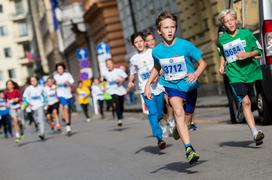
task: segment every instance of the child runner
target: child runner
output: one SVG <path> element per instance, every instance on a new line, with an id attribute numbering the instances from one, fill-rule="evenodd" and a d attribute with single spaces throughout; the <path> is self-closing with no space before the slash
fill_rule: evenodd
<path id="1" fill-rule="evenodd" d="M 103 91 L 100 85 L 99 79 L 97 78 L 95 78 L 92 86 L 92 92 L 93 96 L 96 96 L 97 102 L 99 106 L 99 112 L 101 116 L 101 119 L 105 118 L 104 117 L 103 105 L 104 101 L 104 96 Z M 95 101 L 94 103 L 96 103 Z"/>
<path id="2" fill-rule="evenodd" d="M 144 89 L 145 85 L 148 79 L 152 69 L 154 65 L 154 61 L 152 57 L 152 50 L 145 47 L 144 34 L 140 32 L 137 32 L 131 35 L 131 42 L 133 46 L 137 51 L 137 53 L 131 57 L 130 62 L 130 73 L 128 87 L 129 89 L 135 86 L 134 82 L 136 72 L 138 75 L 138 82 L 140 89 L 142 95 L 149 112 L 148 117 L 152 132 L 153 135 L 157 140 L 158 147 L 162 150 L 167 146 L 162 136 L 162 129 L 159 124 L 159 120 L 163 118 L 163 110 L 164 94 L 164 90 L 162 86 L 156 82 L 152 83 L 151 86 L 152 99 L 147 99 L 144 95 L 143 97 Z"/>
<path id="3" fill-rule="evenodd" d="M 123 85 L 122 85 L 127 77 L 127 75 L 123 70 L 116 68 L 114 68 L 114 64 L 112 60 L 111 59 L 107 59 L 109 60 L 106 60 L 106 65 L 108 69 L 108 72 L 105 73 L 104 76 L 108 83 L 107 86 L 107 92 L 112 96 L 116 112 L 117 118 L 117 124 L 118 126 L 122 126 L 123 113 L 124 109 L 124 97 L 126 94 L 126 90 Z"/>
<path id="4" fill-rule="evenodd" d="M 262 55 L 262 49 L 260 45 L 252 33 L 247 29 L 242 29 L 237 27 L 237 16 L 235 11 L 231 9 L 225 9 L 219 14 L 218 19 L 221 24 L 225 27 L 227 31 L 220 36 L 218 40 L 218 47 L 220 58 L 220 65 L 219 72 L 222 74 L 226 73 L 228 78 L 234 95 L 235 95 L 238 102 L 242 107 L 244 116 L 249 127 L 256 145 L 259 145 L 263 143 L 264 133 L 256 128 L 253 114 L 251 110 L 251 102 L 250 98 L 254 95 L 253 88 L 254 82 L 262 79 L 262 72 L 258 60 L 254 57 Z M 224 65 L 226 60 L 226 66 Z"/>
<path id="5" fill-rule="evenodd" d="M 76 90 L 78 98 L 79 103 L 83 111 L 86 118 L 86 122 L 90 122 L 91 121 L 88 110 L 89 102 L 90 91 L 87 87 L 83 86 L 83 85 L 82 81 L 78 81 L 78 88 Z"/>
<path id="6" fill-rule="evenodd" d="M 32 109 L 33 115 L 35 121 L 38 122 L 39 130 L 39 138 L 42 140 L 46 139 L 45 138 L 44 116 L 44 106 L 46 102 L 45 95 L 44 97 L 43 87 L 39 86 L 38 84 L 38 80 L 36 76 L 31 76 L 30 81 L 31 85 L 26 88 L 23 95 L 23 100 L 26 105 Z"/>
<path id="7" fill-rule="evenodd" d="M 5 97 L 7 100 L 9 107 L 10 111 L 10 115 L 13 121 L 15 130 L 15 136 L 16 138 L 15 142 L 18 143 L 22 140 L 24 135 L 23 126 L 24 124 L 23 113 L 21 110 L 22 96 L 19 90 L 19 87 L 17 83 L 11 80 L 9 80 L 6 82 L 6 86 Z"/>
<path id="8" fill-rule="evenodd" d="M 9 113 L 8 105 L 5 99 L 5 95 L 3 91 L 0 91 L 0 127 L 3 127 L 4 133 L 5 138 L 12 137 L 13 137 L 12 128 L 11 119 Z"/>
<path id="9" fill-rule="evenodd" d="M 66 124 L 66 129 L 67 135 L 71 135 L 71 117 L 72 103 L 72 99 L 71 86 L 73 85 L 74 81 L 74 80 L 71 74 L 67 72 L 65 72 L 65 64 L 63 63 L 57 63 L 55 67 L 56 73 L 54 76 L 54 80 L 56 81 L 57 89 L 57 95 L 60 103 L 60 107 L 63 118 L 65 120 Z"/>
<path id="10" fill-rule="evenodd" d="M 52 77 L 48 77 L 46 81 L 46 82 L 44 90 L 44 94 L 46 98 L 47 102 L 45 109 L 46 109 L 46 113 L 47 119 L 51 129 L 53 130 L 56 129 L 57 131 L 61 131 L 60 121 L 59 116 L 59 101 L 57 97 L 57 91 L 56 93 L 57 88 L 55 84 L 54 85 L 54 80 Z M 53 118 L 56 121 L 55 126 L 54 128 Z"/>
<path id="11" fill-rule="evenodd" d="M 152 54 L 155 64 L 153 68 L 149 79 L 145 87 L 145 95 L 148 99 L 152 99 L 150 86 L 162 68 L 163 74 L 161 77 L 159 82 L 165 87 L 165 90 L 168 95 L 170 103 L 174 112 L 174 115 L 178 132 L 185 147 L 186 157 L 190 164 L 197 162 L 200 156 L 195 151 L 190 141 L 190 137 L 185 119 L 185 113 L 183 107 L 185 103 L 190 105 L 192 100 L 196 95 L 196 90 L 198 86 L 197 80 L 200 74 L 202 73 L 206 66 L 205 61 L 201 58 L 202 52 L 191 43 L 185 40 L 175 37 L 175 33 L 177 28 L 177 17 L 173 14 L 169 12 L 163 12 L 157 17 L 156 22 L 157 30 L 164 41 L 154 48 Z M 193 59 L 200 64 L 195 71 Z M 189 108 L 194 110 L 194 107 Z"/>

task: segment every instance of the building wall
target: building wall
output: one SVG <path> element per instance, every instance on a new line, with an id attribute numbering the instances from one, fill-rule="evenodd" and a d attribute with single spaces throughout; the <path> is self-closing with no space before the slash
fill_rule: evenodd
<path id="1" fill-rule="evenodd" d="M 139 0 L 135 1 L 131 0 L 131 9 L 130 7 L 129 0 L 117 0 L 118 4 L 118 8 L 122 25 L 122 29 L 123 31 L 127 54 L 126 59 L 128 60 L 135 52 L 130 42 L 130 36 L 136 31 L 150 31 L 154 33 L 158 42 L 162 41 L 159 36 L 156 32 L 156 28 L 155 24 L 156 18 L 162 11 L 170 11 L 177 15 L 179 10 L 177 7 L 177 0 Z M 181 36 L 179 27 L 177 31 L 177 36 Z"/>
<path id="2" fill-rule="evenodd" d="M 93 38 L 95 46 L 99 43 L 103 41 L 107 42 L 110 46 L 110 50 L 112 57 L 113 61 L 118 64 L 124 64 L 125 62 L 126 49 L 125 48 L 123 34 L 121 26 L 120 18 L 117 6 L 116 0 L 110 0 L 106 1 L 85 1 L 84 8 L 89 7 L 84 16 L 84 21 L 88 24 L 90 28 L 91 38 Z"/>
<path id="3" fill-rule="evenodd" d="M 0 65 L 1 63 L 0 70 L 0 89 L 5 88 L 5 82 L 10 78 L 8 70 L 14 69 L 15 75 L 12 79 L 19 83 L 19 85 L 24 85 L 26 78 L 31 72 L 33 67 L 27 58 L 25 53 L 23 49 L 23 43 L 29 43 L 30 48 L 33 48 L 32 39 L 33 41 L 33 36 L 31 22 L 29 18 L 29 13 L 27 4 L 27 0 L 23 0 L 23 7 L 24 13 L 20 16 L 15 15 L 15 8 L 14 1 L 0 0 L 0 4 L 3 10 L 0 14 L 0 27 L 6 27 L 7 34 L 3 36 L 0 36 Z M 19 22 L 25 21 L 28 26 L 24 28 L 22 36 L 22 30 L 19 31 Z M 11 49 L 11 57 L 5 57 L 4 50 L 7 47 Z M 21 37 L 18 33 L 21 32 Z"/>

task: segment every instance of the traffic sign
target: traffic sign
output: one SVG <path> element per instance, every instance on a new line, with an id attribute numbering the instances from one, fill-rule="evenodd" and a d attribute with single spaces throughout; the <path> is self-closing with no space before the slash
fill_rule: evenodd
<path id="1" fill-rule="evenodd" d="M 110 52 L 110 47 L 108 43 L 102 42 L 98 44 L 96 50 L 99 55 L 104 54 L 109 54 Z"/>
<path id="2" fill-rule="evenodd" d="M 80 78 L 83 82 L 84 81 L 89 79 L 89 74 L 87 72 L 84 72 L 80 73 Z"/>
<path id="3" fill-rule="evenodd" d="M 78 60 L 84 60 L 88 59 L 89 55 L 88 50 L 87 48 L 78 48 L 76 51 L 76 56 Z"/>
<path id="4" fill-rule="evenodd" d="M 80 65 L 82 68 L 86 68 L 90 66 L 90 62 L 87 60 L 82 60 L 80 61 Z"/>

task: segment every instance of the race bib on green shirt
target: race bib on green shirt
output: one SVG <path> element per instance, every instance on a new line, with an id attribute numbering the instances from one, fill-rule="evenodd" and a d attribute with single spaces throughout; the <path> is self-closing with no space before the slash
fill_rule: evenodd
<path id="1" fill-rule="evenodd" d="M 226 59 L 228 63 L 231 63 L 237 61 L 238 59 L 236 55 L 239 52 L 245 52 L 245 50 L 242 42 L 240 38 L 230 42 L 223 45 L 224 53 Z"/>
<path id="2" fill-rule="evenodd" d="M 160 63 L 164 73 L 165 80 L 170 81 L 174 80 L 178 80 L 182 79 L 186 76 L 187 72 L 187 68 L 184 56 L 179 56 L 181 57 L 168 58 L 164 59 L 160 59 Z"/>

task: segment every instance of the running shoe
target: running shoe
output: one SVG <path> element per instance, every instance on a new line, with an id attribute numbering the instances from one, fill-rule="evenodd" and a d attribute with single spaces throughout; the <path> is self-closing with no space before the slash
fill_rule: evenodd
<path id="1" fill-rule="evenodd" d="M 91 120 L 92 119 L 88 118 L 87 117 L 86 122 L 90 122 Z"/>
<path id="2" fill-rule="evenodd" d="M 192 122 L 188 127 L 189 130 L 192 131 L 196 131 L 198 128 L 195 123 Z"/>
<path id="3" fill-rule="evenodd" d="M 163 140 L 159 140 L 158 142 L 158 146 L 160 150 L 162 150 L 166 148 L 166 142 Z"/>
<path id="4" fill-rule="evenodd" d="M 20 137 L 16 137 L 15 140 L 16 143 L 18 143 L 22 140 L 21 139 Z"/>
<path id="5" fill-rule="evenodd" d="M 176 141 L 177 140 L 181 137 L 180 136 L 176 127 L 173 129 L 173 137 Z"/>
<path id="6" fill-rule="evenodd" d="M 256 144 L 256 146 L 258 146 L 262 144 L 263 144 L 264 134 L 263 132 L 259 130 L 257 134 L 255 135 L 254 140 Z"/>
<path id="7" fill-rule="evenodd" d="M 117 124 L 120 128 L 122 125 L 122 120 L 119 119 L 117 122 Z"/>
<path id="8" fill-rule="evenodd" d="M 195 151 L 193 147 L 190 146 L 186 148 L 186 157 L 189 162 L 191 165 L 197 162 L 200 157 Z"/>
<path id="9" fill-rule="evenodd" d="M 45 136 L 43 135 L 39 135 L 40 140 L 43 140 L 41 141 L 45 140 Z"/>
<path id="10" fill-rule="evenodd" d="M 66 132 L 68 136 L 71 136 L 72 134 L 71 130 L 71 126 L 67 125 L 66 128 Z"/>

